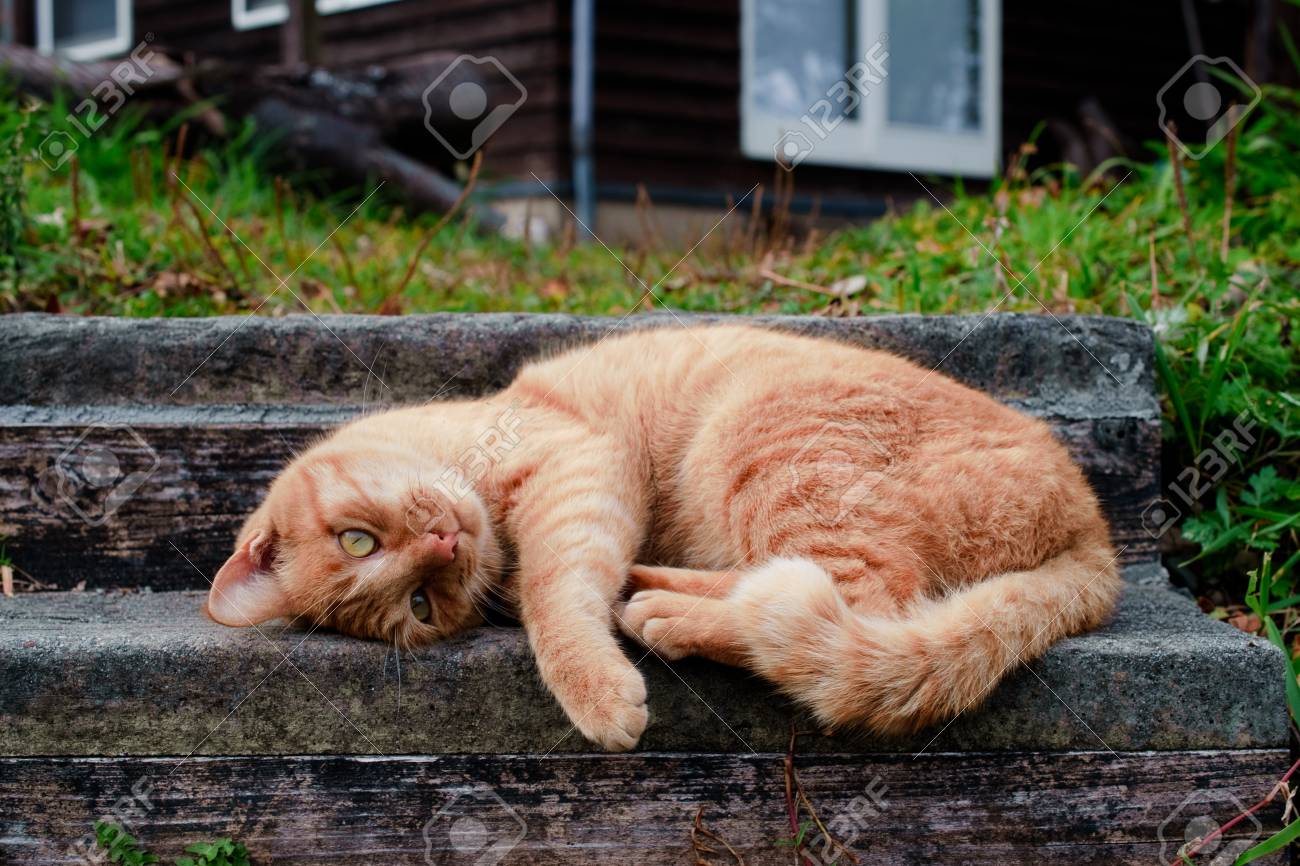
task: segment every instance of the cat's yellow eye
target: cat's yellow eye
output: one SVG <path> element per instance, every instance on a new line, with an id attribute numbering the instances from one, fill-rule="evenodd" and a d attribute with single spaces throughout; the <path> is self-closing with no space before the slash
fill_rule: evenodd
<path id="1" fill-rule="evenodd" d="M 338 539 L 340 545 L 345 552 L 354 557 L 361 558 L 368 556 L 376 550 L 378 546 L 377 540 L 370 533 L 357 529 L 349 529 L 339 534 Z"/>
<path id="2" fill-rule="evenodd" d="M 417 589 L 410 595 L 410 605 L 413 615 L 419 620 L 426 623 L 430 622 L 432 618 L 432 608 L 425 592 L 421 589 Z"/>

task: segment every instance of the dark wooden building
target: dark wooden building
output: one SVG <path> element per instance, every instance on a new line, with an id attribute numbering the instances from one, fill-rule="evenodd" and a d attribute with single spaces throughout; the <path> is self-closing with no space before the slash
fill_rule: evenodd
<path id="1" fill-rule="evenodd" d="M 323 62 L 342 65 L 385 63 L 432 49 L 493 58 L 528 91 L 526 98 L 491 137 L 484 172 L 485 187 L 502 199 L 551 198 L 537 179 L 565 198 L 574 197 L 574 177 L 590 176 L 594 198 L 603 204 L 631 201 L 643 183 L 658 206 L 684 205 L 716 210 L 760 183 L 771 184 L 780 157 L 794 163 L 795 210 L 817 203 L 823 214 L 863 217 L 880 211 L 888 197 L 913 197 L 922 191 L 912 176 L 989 178 L 1041 123 L 1038 160 L 1065 158 L 1091 165 L 1120 150 L 1140 155 L 1142 141 L 1159 138 L 1157 94 L 1193 55 L 1230 56 L 1253 76 L 1266 76 L 1274 4 L 1261 0 L 1119 2 L 1115 0 L 1066 0 L 1050 4 L 1016 0 L 570 0 L 318 0 Z M 147 34 L 161 47 L 204 55 L 275 61 L 286 0 L 6 0 L 8 38 L 85 58 L 123 53 Z M 511 82 L 504 76 L 492 98 L 510 98 Z M 589 93 L 589 125 L 578 108 Z"/>

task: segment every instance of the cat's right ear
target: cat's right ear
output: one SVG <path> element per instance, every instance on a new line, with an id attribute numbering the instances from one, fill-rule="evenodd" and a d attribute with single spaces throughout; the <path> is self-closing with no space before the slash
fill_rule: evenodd
<path id="1" fill-rule="evenodd" d="M 254 625 L 268 620 L 291 615 L 289 600 L 272 568 L 276 552 L 277 537 L 268 520 L 264 525 L 252 529 L 238 548 L 218 572 L 213 581 L 206 608 L 208 615 L 222 625 L 240 627 Z"/>

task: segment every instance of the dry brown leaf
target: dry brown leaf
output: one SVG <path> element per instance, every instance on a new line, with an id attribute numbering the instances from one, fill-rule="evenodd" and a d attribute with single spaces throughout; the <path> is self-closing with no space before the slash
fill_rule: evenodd
<path id="1" fill-rule="evenodd" d="M 160 297 L 166 297 L 170 294 L 182 296 L 195 294 L 202 290 L 203 282 L 188 272 L 164 271 L 157 274 L 149 284 L 153 292 Z"/>
<path id="2" fill-rule="evenodd" d="M 1021 207 L 1026 209 L 1037 208 L 1040 206 L 1047 192 L 1046 188 L 1042 186 L 1034 186 L 1023 189 L 1019 192 L 1017 198 Z"/>
<path id="3" fill-rule="evenodd" d="M 560 300 L 566 298 L 569 294 L 570 288 L 567 282 L 563 279 L 551 279 L 544 284 L 539 291 L 539 295 L 544 298 L 554 300 Z"/>
<path id="4" fill-rule="evenodd" d="M 1251 634 L 1258 634 L 1262 627 L 1262 622 L 1259 616 L 1253 613 L 1247 613 L 1243 612 L 1234 614 L 1228 617 L 1227 622 L 1242 631 Z"/>
<path id="5" fill-rule="evenodd" d="M 1008 208 L 1010 201 L 1010 193 L 1004 186 L 994 194 L 994 203 L 997 214 L 1005 214 Z"/>
<path id="6" fill-rule="evenodd" d="M 105 219 L 88 219 L 81 219 L 76 226 L 76 233 L 84 240 L 94 239 L 106 235 L 108 231 L 111 227 L 111 223 Z"/>

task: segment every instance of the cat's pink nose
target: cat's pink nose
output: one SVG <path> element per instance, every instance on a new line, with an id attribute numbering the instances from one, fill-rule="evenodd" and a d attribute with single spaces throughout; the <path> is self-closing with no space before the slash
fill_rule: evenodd
<path id="1" fill-rule="evenodd" d="M 434 532 L 429 534 L 431 555 L 438 565 L 445 565 L 454 561 L 459 532 L 453 531 L 445 533 Z"/>

